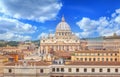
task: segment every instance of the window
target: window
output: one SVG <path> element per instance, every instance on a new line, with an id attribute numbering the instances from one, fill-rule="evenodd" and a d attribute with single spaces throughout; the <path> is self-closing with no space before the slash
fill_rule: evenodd
<path id="1" fill-rule="evenodd" d="M 115 72 L 118 72 L 118 69 L 115 69 Z"/>
<path id="2" fill-rule="evenodd" d="M 12 69 L 9 69 L 9 73 L 13 72 L 12 71 Z"/>
<path id="3" fill-rule="evenodd" d="M 102 61 L 104 61 L 104 58 L 102 58 Z"/>
<path id="4" fill-rule="evenodd" d="M 71 72 L 72 71 L 70 67 L 68 70 L 68 72 Z"/>
<path id="5" fill-rule="evenodd" d="M 98 55 L 99 56 L 100 56 L 99 52 Z"/>
<path id="6" fill-rule="evenodd" d="M 76 72 L 79 72 L 79 68 L 76 68 Z"/>
<path id="7" fill-rule="evenodd" d="M 115 58 L 115 61 L 117 61 L 117 58 Z"/>
<path id="8" fill-rule="evenodd" d="M 87 61 L 87 58 L 85 58 L 85 61 Z"/>
<path id="9" fill-rule="evenodd" d="M 76 42 L 78 42 L 77 39 Z"/>
<path id="10" fill-rule="evenodd" d="M 57 72 L 59 72 L 59 68 L 57 68 Z"/>
<path id="11" fill-rule="evenodd" d="M 115 56 L 117 56 L 117 53 L 115 53 Z"/>
<path id="12" fill-rule="evenodd" d="M 106 58 L 106 61 L 108 61 L 108 58 Z"/>
<path id="13" fill-rule="evenodd" d="M 95 70 L 96 69 L 92 68 L 92 72 L 95 72 Z"/>
<path id="14" fill-rule="evenodd" d="M 88 69 L 84 68 L 84 72 L 87 72 L 87 70 Z"/>
<path id="15" fill-rule="evenodd" d="M 94 61 L 97 59 L 93 58 L 93 62 Z"/>
<path id="16" fill-rule="evenodd" d="M 99 72 L 102 72 L 104 70 L 100 69 L 99 68 Z"/>
<path id="17" fill-rule="evenodd" d="M 89 61 L 91 61 L 91 58 L 89 58 Z"/>
<path id="18" fill-rule="evenodd" d="M 111 52 L 111 57 L 113 55 Z"/>
<path id="19" fill-rule="evenodd" d="M 61 72 L 64 72 L 64 68 L 61 68 Z"/>
<path id="20" fill-rule="evenodd" d="M 113 61 L 112 57 L 110 60 Z"/>
<path id="21" fill-rule="evenodd" d="M 79 60 L 79 58 L 76 59 Z"/>
<path id="22" fill-rule="evenodd" d="M 43 69 L 40 69 L 40 73 L 43 73 Z"/>
<path id="23" fill-rule="evenodd" d="M 98 61 L 100 61 L 100 58 L 98 58 Z"/>
<path id="24" fill-rule="evenodd" d="M 83 61 L 83 58 L 79 59 L 82 61 Z"/>
<path id="25" fill-rule="evenodd" d="M 55 72 L 55 68 L 52 68 L 52 71 Z"/>
<path id="26" fill-rule="evenodd" d="M 110 69 L 107 69 L 107 72 L 110 72 Z"/>

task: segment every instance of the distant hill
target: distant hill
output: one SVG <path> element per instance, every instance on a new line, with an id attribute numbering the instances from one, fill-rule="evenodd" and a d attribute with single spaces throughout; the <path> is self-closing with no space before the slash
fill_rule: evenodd
<path id="1" fill-rule="evenodd" d="M 4 40 L 0 41 L 0 47 L 4 47 L 8 45 L 11 46 L 18 46 L 19 42 L 15 41 L 2 41 Z"/>

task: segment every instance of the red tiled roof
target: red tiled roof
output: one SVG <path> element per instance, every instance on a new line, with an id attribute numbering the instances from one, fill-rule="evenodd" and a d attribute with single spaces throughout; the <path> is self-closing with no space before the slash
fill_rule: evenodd
<path id="1" fill-rule="evenodd" d="M 61 51 L 57 51 L 56 53 L 55 51 L 55 56 L 62 57 L 71 57 L 72 52 Z"/>
<path id="2" fill-rule="evenodd" d="M 30 61 L 26 62 L 27 64 L 28 65 L 32 65 L 41 66 L 45 66 L 49 65 L 49 63 L 42 61 Z M 12 66 L 19 65 L 23 65 L 25 63 L 21 61 L 17 62 L 9 62 L 4 65 L 7 66 Z"/>

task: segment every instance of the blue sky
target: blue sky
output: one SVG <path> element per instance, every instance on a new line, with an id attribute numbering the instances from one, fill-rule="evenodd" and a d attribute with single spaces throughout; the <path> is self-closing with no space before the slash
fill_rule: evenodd
<path id="1" fill-rule="evenodd" d="M 62 15 L 64 15 L 66 21 L 70 26 L 72 30 L 75 34 L 81 38 L 90 37 L 105 36 L 109 36 L 113 34 L 115 31 L 119 36 L 120 34 L 120 0 L 0 0 L 0 40 L 22 40 L 20 41 L 29 40 L 36 40 L 40 38 L 41 36 L 45 36 L 50 33 L 54 33 L 57 25 L 61 20 Z"/>

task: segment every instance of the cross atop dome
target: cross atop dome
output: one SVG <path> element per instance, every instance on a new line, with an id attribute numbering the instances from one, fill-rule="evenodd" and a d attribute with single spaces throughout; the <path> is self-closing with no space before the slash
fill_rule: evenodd
<path id="1" fill-rule="evenodd" d="M 61 21 L 64 22 L 65 22 L 65 19 L 63 14 Z"/>

